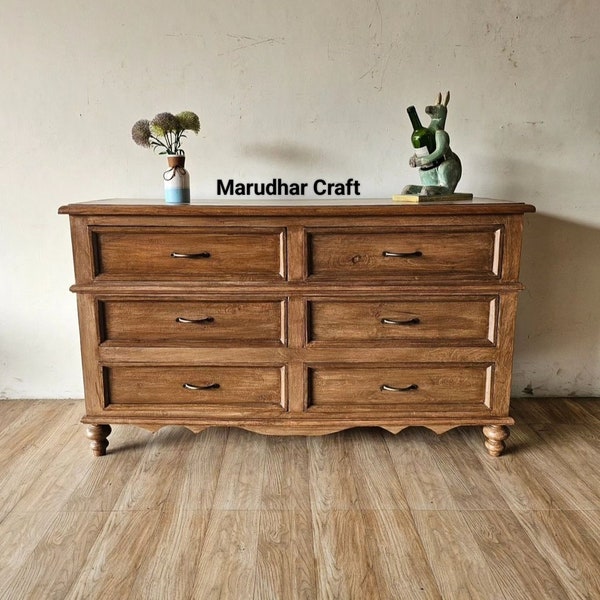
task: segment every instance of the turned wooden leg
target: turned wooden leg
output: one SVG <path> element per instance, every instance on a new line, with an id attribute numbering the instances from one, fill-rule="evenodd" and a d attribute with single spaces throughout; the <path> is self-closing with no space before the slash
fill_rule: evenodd
<path id="1" fill-rule="evenodd" d="M 109 444 L 107 438 L 110 434 L 112 430 L 110 425 L 106 424 L 97 425 L 93 424 L 87 427 L 86 435 L 90 442 L 90 446 L 95 457 L 96 456 L 102 456 L 106 455 L 106 450 Z"/>
<path id="2" fill-rule="evenodd" d="M 500 456 L 506 448 L 506 444 L 503 442 L 509 437 L 510 432 L 507 426 L 501 425 L 487 425 L 483 427 L 483 432 L 486 438 L 485 445 L 490 455 L 496 457 Z"/>

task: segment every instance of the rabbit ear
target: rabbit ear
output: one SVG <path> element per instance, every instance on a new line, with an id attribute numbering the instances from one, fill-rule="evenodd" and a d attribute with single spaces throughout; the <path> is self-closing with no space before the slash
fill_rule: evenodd
<path id="1" fill-rule="evenodd" d="M 439 92 L 437 97 L 436 104 L 439 105 L 441 104 L 442 100 L 442 96 L 441 92 Z"/>
<path id="2" fill-rule="evenodd" d="M 450 91 L 448 91 L 445 98 L 444 105 L 445 106 L 447 107 L 448 104 L 450 99 Z"/>

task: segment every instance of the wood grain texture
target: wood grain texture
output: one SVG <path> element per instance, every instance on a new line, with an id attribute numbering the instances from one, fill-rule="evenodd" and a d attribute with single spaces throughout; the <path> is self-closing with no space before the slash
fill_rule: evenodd
<path id="1" fill-rule="evenodd" d="M 293 600 L 314 600 L 317 588 L 315 562 L 313 556 L 314 544 L 310 510 L 274 510 L 268 509 L 260 511 L 260 521 L 258 538 L 255 583 L 252 597 L 258 599 L 283 598 Z"/>
<path id="2" fill-rule="evenodd" d="M 365 344 L 390 342 L 395 345 L 409 342 L 434 343 L 441 345 L 490 345 L 495 341 L 496 325 L 494 315 L 496 298 L 478 297 L 472 299 L 451 298 L 431 300 L 413 298 L 402 301 L 377 301 L 372 298 L 364 301 L 315 300 L 309 303 L 309 339 L 311 343 Z"/>
<path id="3" fill-rule="evenodd" d="M 442 600 L 442 596 L 426 554 L 422 541 L 416 528 L 413 515 L 409 511 L 389 509 L 385 510 L 368 510 L 362 512 L 368 534 L 365 542 L 368 554 L 372 561 L 372 567 L 377 584 L 378 597 L 385 600 L 400 599 L 429 599 Z"/>
<path id="4" fill-rule="evenodd" d="M 453 215 L 459 205 L 462 212 L 473 215 L 488 214 L 517 214 L 536 211 L 533 206 L 518 202 L 504 201 L 486 198 L 473 198 L 472 200 L 424 205 L 410 205 L 394 203 L 390 198 L 344 198 L 343 202 L 328 198 L 283 198 L 262 198 L 248 199 L 242 204 L 237 199 L 206 199 L 175 207 L 167 205 L 161 200 L 153 199 L 105 199 L 66 205 L 59 209 L 59 214 L 84 215 L 117 215 L 121 217 L 131 215 L 184 217 L 182 218 L 209 216 L 256 216 L 257 212 L 271 216 L 300 217 L 306 214 L 307 210 L 316 216 L 336 216 L 341 208 L 346 209 L 351 216 L 366 216 L 371 215 L 392 217 L 400 215 Z"/>
<path id="5" fill-rule="evenodd" d="M 554 574 L 544 553 L 537 552 L 534 544 L 523 528 L 518 518 L 511 511 L 493 510 L 479 510 L 475 511 L 462 511 L 461 515 L 481 552 L 488 563 L 499 588 L 505 592 L 507 597 L 522 600 L 529 600 L 538 595 L 543 589 L 544 598 L 562 600 L 568 596 L 558 577 Z"/>
<path id="6" fill-rule="evenodd" d="M 126 404 L 136 404 L 167 405 L 178 404 L 183 405 L 220 406 L 222 411 L 228 405 L 267 405 L 282 407 L 281 367 L 229 367 L 208 365 L 195 367 L 111 367 L 107 374 L 111 401 L 111 405 Z"/>
<path id="7" fill-rule="evenodd" d="M 494 594 L 499 588 L 493 574 L 492 566 L 487 563 L 485 556 L 478 547 L 460 511 L 415 511 L 413 515 L 419 536 L 442 598 L 484 598 Z"/>
<path id="8" fill-rule="evenodd" d="M 0 413 L 12 414 L 11 424 L 0 429 L 0 449 L 12 458 L 0 462 L 4 512 L 0 513 L 0 600 L 31 598 L 100 600 L 104 598 L 189 600 L 193 598 L 300 599 L 497 598 L 528 600 L 543 592 L 545 598 L 596 598 L 600 593 L 600 482 L 596 465 L 600 462 L 597 428 L 598 401 L 570 399 L 548 399 L 546 413 L 541 399 L 512 401 L 516 412 L 528 422 L 513 427 L 514 444 L 501 462 L 481 452 L 481 428 L 461 428 L 438 437 L 421 428 L 407 429 L 396 436 L 372 427 L 319 437 L 261 437 L 237 429 L 215 428 L 198 434 L 173 426 L 153 434 L 128 426 L 114 426 L 115 450 L 100 461 L 81 451 L 86 442 L 77 433 L 80 401 L 0 402 Z M 36 430 L 41 435 L 37 444 L 32 436 Z"/>
<path id="9" fill-rule="evenodd" d="M 423 425 L 440 434 L 459 425 L 486 425 L 488 452 L 496 457 L 504 451 L 509 411 L 516 296 L 523 286 L 518 282 L 523 214 L 535 210 L 529 205 L 483 199 L 415 207 L 374 199 L 351 199 L 344 202 L 321 201 L 209 202 L 167 209 L 155 201 L 110 200 L 64 206 L 59 212 L 70 215 L 79 314 L 88 433 L 94 454 L 104 457 L 110 424 L 136 424 L 151 431 L 177 424 L 196 432 L 212 426 L 235 426 L 262 434 L 320 435 L 358 426 L 379 425 L 394 433 L 412 425 Z"/>
<path id="10" fill-rule="evenodd" d="M 200 567 L 199 562 L 206 539 L 206 534 L 211 516 L 210 511 L 196 510 L 187 510 L 182 508 L 161 512 L 160 525 L 155 533 L 157 537 L 156 551 L 143 559 L 128 594 L 129 598 L 143 598 L 147 600 L 163 600 L 167 598 L 186 598 L 203 597 L 200 595 L 194 596 L 194 584 Z"/>
<path id="11" fill-rule="evenodd" d="M 552 571 L 558 578 L 566 592 L 566 597 L 594 598 L 600 596 L 600 531 L 597 511 L 594 511 L 592 518 L 586 518 L 587 511 L 524 511 L 516 513 L 521 525 L 540 554 L 546 557 Z"/>
<path id="12" fill-rule="evenodd" d="M 494 258 L 499 251 L 497 246 L 500 242 L 493 227 L 472 231 L 465 228 L 453 230 L 449 227 L 418 230 L 411 228 L 391 230 L 382 229 L 370 230 L 354 227 L 339 231 L 308 230 L 309 262 L 309 277 L 379 278 L 384 277 L 425 277 L 439 279 L 441 273 L 444 279 L 472 278 L 495 279 L 499 274 Z"/>
<path id="13" fill-rule="evenodd" d="M 108 300 L 103 302 L 101 308 L 104 342 L 152 345 L 172 344 L 187 345 L 191 344 L 236 346 L 279 345 L 285 343 L 285 335 L 282 326 L 285 322 L 285 301 L 204 301 L 198 300 L 176 301 L 159 301 L 155 300 Z"/>
<path id="14" fill-rule="evenodd" d="M 470 404 L 478 408 L 486 402 L 486 386 L 489 375 L 489 365 L 444 366 L 427 364 L 423 365 L 365 366 L 352 366 L 338 365 L 320 365 L 309 370 L 309 407 L 313 409 L 326 408 L 336 404 L 342 404 L 348 414 L 360 407 L 366 407 L 374 411 L 380 410 L 385 412 L 402 411 L 408 405 L 412 411 L 415 405 L 426 409 L 453 412 L 453 405 L 460 405 L 462 411 L 467 411 Z"/>
<path id="15" fill-rule="evenodd" d="M 210 600 L 234 600 L 253 597 L 257 576 L 258 549 L 261 513 L 256 510 L 218 510 L 212 510 L 203 549 L 197 564 L 192 597 Z"/>
<path id="16" fill-rule="evenodd" d="M 190 277 L 197 280 L 212 279 L 242 279 L 275 280 L 285 277 L 284 264 L 282 257 L 283 236 L 281 230 L 241 230 L 237 228 L 184 229 L 136 228 L 99 228 L 93 230 L 98 259 L 96 265 L 97 274 L 106 279 L 152 280 L 185 278 Z"/>

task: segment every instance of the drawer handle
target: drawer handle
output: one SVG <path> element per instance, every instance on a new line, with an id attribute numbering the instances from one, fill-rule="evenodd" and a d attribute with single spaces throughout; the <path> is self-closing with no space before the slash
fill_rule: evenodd
<path id="1" fill-rule="evenodd" d="M 170 256 L 174 258 L 195 259 L 207 259 L 211 257 L 210 252 L 190 253 L 182 253 L 172 252 Z"/>
<path id="2" fill-rule="evenodd" d="M 414 318 L 407 320 L 402 321 L 398 320 L 390 319 L 386 318 L 382 318 L 381 323 L 385 325 L 408 326 L 416 325 L 420 324 L 420 318 Z"/>
<path id="3" fill-rule="evenodd" d="M 189 324 L 207 324 L 212 323 L 216 320 L 212 317 L 208 316 L 203 318 L 197 319 L 189 319 L 182 317 L 178 317 L 174 320 L 178 323 Z"/>
<path id="4" fill-rule="evenodd" d="M 186 383 L 184 383 L 182 387 L 187 390 L 197 391 L 208 390 L 218 389 L 220 388 L 220 384 L 216 383 L 210 384 L 203 386 L 197 386 L 192 384 Z"/>
<path id="5" fill-rule="evenodd" d="M 406 387 L 402 388 L 395 387 L 386 385 L 385 384 L 380 387 L 381 392 L 382 391 L 393 392 L 407 392 L 414 391 L 418 390 L 419 386 L 416 384 L 412 384 Z"/>
<path id="6" fill-rule="evenodd" d="M 397 252 L 383 251 L 382 255 L 383 257 L 406 258 L 417 258 L 423 256 L 422 251 L 418 250 L 413 252 L 407 253 Z"/>

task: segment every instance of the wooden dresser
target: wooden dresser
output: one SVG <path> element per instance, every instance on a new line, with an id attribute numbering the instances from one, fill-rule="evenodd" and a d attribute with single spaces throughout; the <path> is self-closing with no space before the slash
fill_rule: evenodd
<path id="1" fill-rule="evenodd" d="M 70 217 L 79 318 L 85 393 L 85 417 L 93 453 L 105 455 L 112 424 L 133 424 L 153 431 L 167 425 L 184 425 L 196 433 L 210 426 L 233 426 L 265 434 L 320 435 L 358 426 L 378 426 L 394 433 L 416 424 L 440 433 L 457 426 L 483 426 L 487 450 L 496 457 L 502 453 L 508 433 L 513 341 L 517 301 L 523 213 L 535 211 L 531 205 L 480 199 L 459 203 L 402 204 L 361 198 L 349 200 L 204 201 L 185 206 L 167 206 L 161 201 L 111 200 L 71 204 L 59 210 Z"/>

